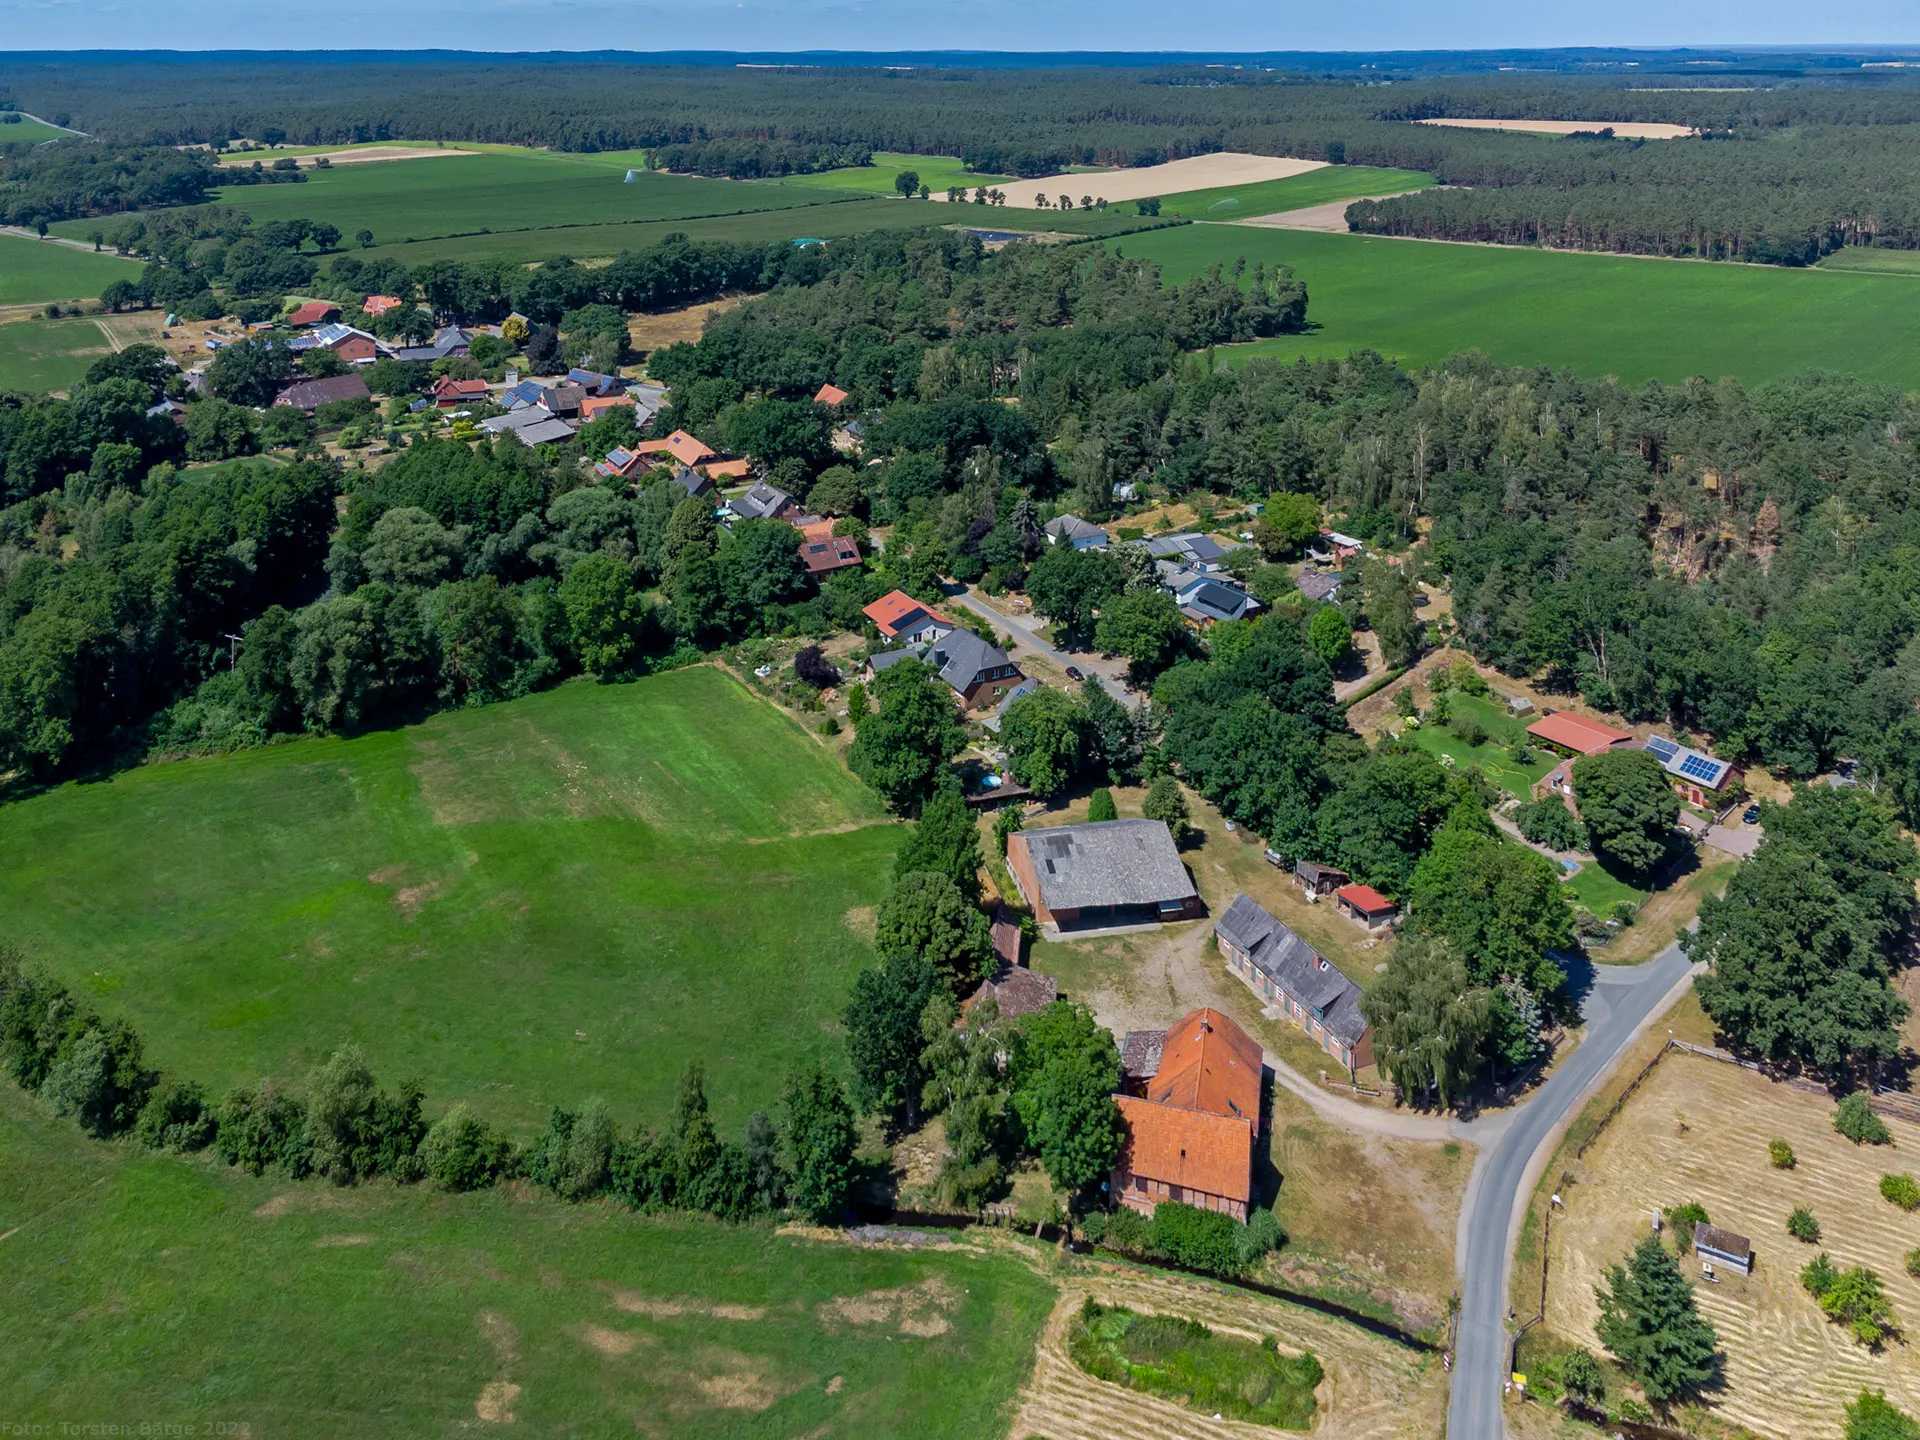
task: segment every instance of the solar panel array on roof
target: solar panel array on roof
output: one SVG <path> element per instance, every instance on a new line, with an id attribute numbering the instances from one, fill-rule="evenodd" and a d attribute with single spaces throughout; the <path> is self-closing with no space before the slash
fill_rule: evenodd
<path id="1" fill-rule="evenodd" d="M 1721 767 L 1719 762 L 1700 755 L 1690 755 L 1682 762 L 1681 772 L 1685 777 L 1703 780 L 1711 780 L 1717 777 Z"/>
<path id="2" fill-rule="evenodd" d="M 1680 747 L 1674 741 L 1658 736 L 1651 736 L 1645 742 L 1645 748 L 1664 764 L 1670 761 L 1679 751 Z"/>

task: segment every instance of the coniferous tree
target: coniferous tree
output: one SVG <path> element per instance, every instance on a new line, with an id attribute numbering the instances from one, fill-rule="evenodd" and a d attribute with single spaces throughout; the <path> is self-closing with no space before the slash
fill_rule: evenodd
<path id="1" fill-rule="evenodd" d="M 1646 1237 L 1623 1264 L 1611 1266 L 1595 1293 L 1602 1313 L 1595 1330 L 1602 1344 L 1630 1370 L 1650 1399 L 1661 1404 L 1709 1385 L 1720 1371 L 1716 1331 L 1698 1312 L 1692 1286 L 1682 1275 L 1675 1260 L 1655 1236 Z"/>

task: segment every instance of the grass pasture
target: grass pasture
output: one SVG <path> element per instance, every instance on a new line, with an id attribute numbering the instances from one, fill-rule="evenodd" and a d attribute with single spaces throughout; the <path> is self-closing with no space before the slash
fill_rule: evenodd
<path id="1" fill-rule="evenodd" d="M 1426 188 L 1435 183 L 1433 176 L 1418 171 L 1341 165 L 1326 167 L 1283 179 L 1236 187 L 1223 187 L 1162 197 L 1160 214 L 1196 220 L 1238 220 L 1255 218 L 1342 200 Z"/>
<path id="2" fill-rule="evenodd" d="M 910 170 L 918 174 L 922 183 L 938 194 L 954 186 L 964 186 L 971 190 L 983 184 L 991 186 L 1007 177 L 969 172 L 957 157 L 920 155 L 891 152 L 874 152 L 872 166 L 843 168 L 802 175 L 792 175 L 754 183 L 779 189 L 823 190 L 887 196 L 895 194 L 895 179 L 901 172 Z"/>
<path id="3" fill-rule="evenodd" d="M 110 353 L 112 348 L 100 325 L 92 318 L 65 318 L 55 321 L 30 319 L 0 325 L 0 390 L 33 393 L 68 389 L 80 381 L 93 361 Z"/>
<path id="4" fill-rule="evenodd" d="M 34 119 L 16 111 L 17 118 L 7 123 L 0 123 L 0 145 L 25 143 L 37 145 L 48 141 L 79 133 Z"/>
<path id="5" fill-rule="evenodd" d="M 113 280 L 139 280 L 141 264 L 109 253 L 94 253 L 9 233 L 0 233 L 0 305 L 40 304 L 53 301 L 92 300 Z M 86 229 L 100 228 L 100 222 L 83 222 L 81 234 L 72 238 L 84 239 Z"/>
<path id="6" fill-rule="evenodd" d="M 11 941 L 141 1029 L 157 1064 L 217 1091 L 259 1075 L 300 1076 L 340 1042 L 358 1040 L 381 1077 L 420 1076 L 432 1112 L 459 1098 L 510 1126 L 542 1124 L 549 1106 L 602 1095 L 633 1119 L 662 1114 L 688 1061 L 704 1062 L 717 1123 L 731 1129 L 771 1101 L 790 1066 L 841 1059 L 838 1016 L 868 949 L 851 928 L 881 898 L 898 835 L 869 793 L 796 725 L 715 668 L 699 667 L 620 686 L 584 684 L 350 740 L 306 740 L 226 757 L 142 767 L 97 784 L 68 785 L 0 808 L 0 903 Z"/>
<path id="7" fill-rule="evenodd" d="M 1182 280 L 1235 256 L 1290 265 L 1309 288 L 1312 331 L 1221 351 L 1228 364 L 1255 356 L 1329 358 L 1369 348 L 1414 366 L 1437 361 L 1456 351 L 1478 350 L 1501 363 L 1565 367 L 1587 375 L 1613 374 L 1628 383 L 1731 375 L 1753 384 L 1815 369 L 1852 373 L 1909 389 L 1920 388 L 1920 289 L 1898 276 L 1574 253 L 1231 226 L 1195 225 L 1126 238 L 1125 254 L 1160 262 L 1170 280 Z"/>
<path id="8" fill-rule="evenodd" d="M 1887 249 L 1867 247 L 1847 247 L 1821 260 L 1816 268 L 1821 270 L 1893 275 L 1920 276 L 1920 251 Z"/>
<path id="9" fill-rule="evenodd" d="M 1754 1274 L 1695 1285 L 1700 1309 L 1716 1328 L 1725 1357 L 1726 1388 L 1711 1397 L 1710 1411 L 1757 1434 L 1789 1440 L 1832 1440 L 1842 1432 L 1841 1406 L 1865 1388 L 1884 1389 L 1892 1402 L 1910 1412 L 1920 1409 L 1920 1361 L 1909 1343 L 1895 1342 L 1870 1352 L 1824 1316 L 1799 1284 L 1798 1269 L 1821 1248 L 1842 1268 L 1861 1263 L 1878 1273 L 1897 1315 L 1909 1325 L 1920 1315 L 1920 1281 L 1906 1275 L 1901 1258 L 1917 1239 L 1913 1218 L 1878 1196 L 1882 1173 L 1914 1170 L 1920 1132 L 1897 1120 L 1893 1147 L 1856 1147 L 1831 1128 L 1832 1100 L 1720 1063 L 1671 1052 L 1581 1162 L 1571 1162 L 1572 1185 L 1555 1185 L 1567 1203 L 1552 1225 L 1547 1312 L 1548 1327 L 1563 1339 L 1590 1346 L 1598 1311 L 1592 1292 L 1602 1273 L 1645 1235 L 1653 1211 L 1698 1200 L 1717 1224 L 1752 1238 L 1756 1256 Z M 1824 1229 L 1817 1248 L 1788 1237 L 1786 1218 L 1796 1206 L 1808 1205 Z M 1775 1170 L 1768 1161 L 1768 1141 L 1786 1138 L 1798 1157 L 1795 1169 Z M 1682 1268 L 1696 1278 L 1699 1263 L 1689 1256 Z"/>
<path id="10" fill-rule="evenodd" d="M 348 1189 L 251 1177 L 206 1158 L 155 1156 L 86 1140 L 7 1084 L 0 1098 L 0 1236 L 0 1386 L 12 1425 L 150 1423 L 154 1434 L 221 1425 L 240 1435 L 449 1436 L 511 1423 L 526 1434 L 783 1440 L 791 1436 L 1000 1440 L 1054 1292 L 1011 1248 L 856 1246 L 753 1226 L 639 1217 L 608 1203 L 572 1206 L 518 1186 L 456 1197 L 380 1183 Z"/>
<path id="11" fill-rule="evenodd" d="M 1314 1416 L 1314 1388 L 1323 1376 L 1319 1364 L 1307 1355 L 1283 1356 L 1247 1338 L 1215 1332 L 1198 1322 L 1174 1316 L 1143 1315 L 1123 1307 L 1102 1307 L 1090 1300 L 1070 1331 L 1069 1350 L 1076 1362 L 1091 1375 L 1128 1388 L 1167 1397 L 1200 1412 L 1226 1413 L 1236 1420 L 1295 1430 L 1310 1429 Z"/>

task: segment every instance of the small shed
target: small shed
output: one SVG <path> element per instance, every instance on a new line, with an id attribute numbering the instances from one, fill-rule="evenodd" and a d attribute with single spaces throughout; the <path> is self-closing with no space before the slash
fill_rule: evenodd
<path id="1" fill-rule="evenodd" d="M 1694 1247 L 1704 1263 L 1713 1263 L 1742 1275 L 1750 1275 L 1753 1263 L 1753 1254 L 1750 1239 L 1706 1222 L 1696 1222 L 1693 1234 Z"/>
<path id="2" fill-rule="evenodd" d="M 1301 860 L 1294 866 L 1295 877 L 1310 896 L 1323 896 L 1331 893 L 1348 880 L 1347 873 L 1336 868 Z"/>
<path id="3" fill-rule="evenodd" d="M 1342 912 L 1371 929 L 1377 929 L 1391 924 L 1397 915 L 1397 905 L 1372 887 L 1362 884 L 1347 884 L 1334 891 L 1335 903 Z"/>

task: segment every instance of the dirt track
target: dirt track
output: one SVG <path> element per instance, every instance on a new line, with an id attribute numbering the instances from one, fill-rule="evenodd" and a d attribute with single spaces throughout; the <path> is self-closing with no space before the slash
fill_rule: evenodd
<path id="1" fill-rule="evenodd" d="M 1618 138 L 1648 139 L 1666 139 L 1685 138 L 1696 133 L 1691 127 L 1655 122 L 1627 122 L 1594 120 L 1566 121 L 1450 117 L 1418 120 L 1414 123 L 1440 127 L 1504 131 L 1563 136 L 1578 132 L 1592 132 L 1609 127 Z"/>
<path id="2" fill-rule="evenodd" d="M 1035 180 L 1006 181 L 993 187 L 1006 193 L 1008 207 L 1033 208 L 1036 197 L 1045 196 L 1051 201 L 1063 193 L 1094 195 L 1113 203 L 1281 179 L 1323 168 L 1325 162 L 1280 157 L 1222 153 L 1177 160 L 1159 165 L 1102 172 L 1058 175 Z M 947 198 L 943 190 L 930 197 L 943 203 Z"/>
<path id="3" fill-rule="evenodd" d="M 381 145 L 352 148 L 328 153 L 324 156 L 332 166 L 477 154 L 481 152 L 450 148 L 418 148 L 406 146 Z M 271 152 L 253 152 L 219 162 L 222 167 L 250 167 L 257 159 L 268 165 L 276 158 L 294 158 L 301 169 L 314 169 L 321 155 L 304 155 L 289 157 Z"/>

